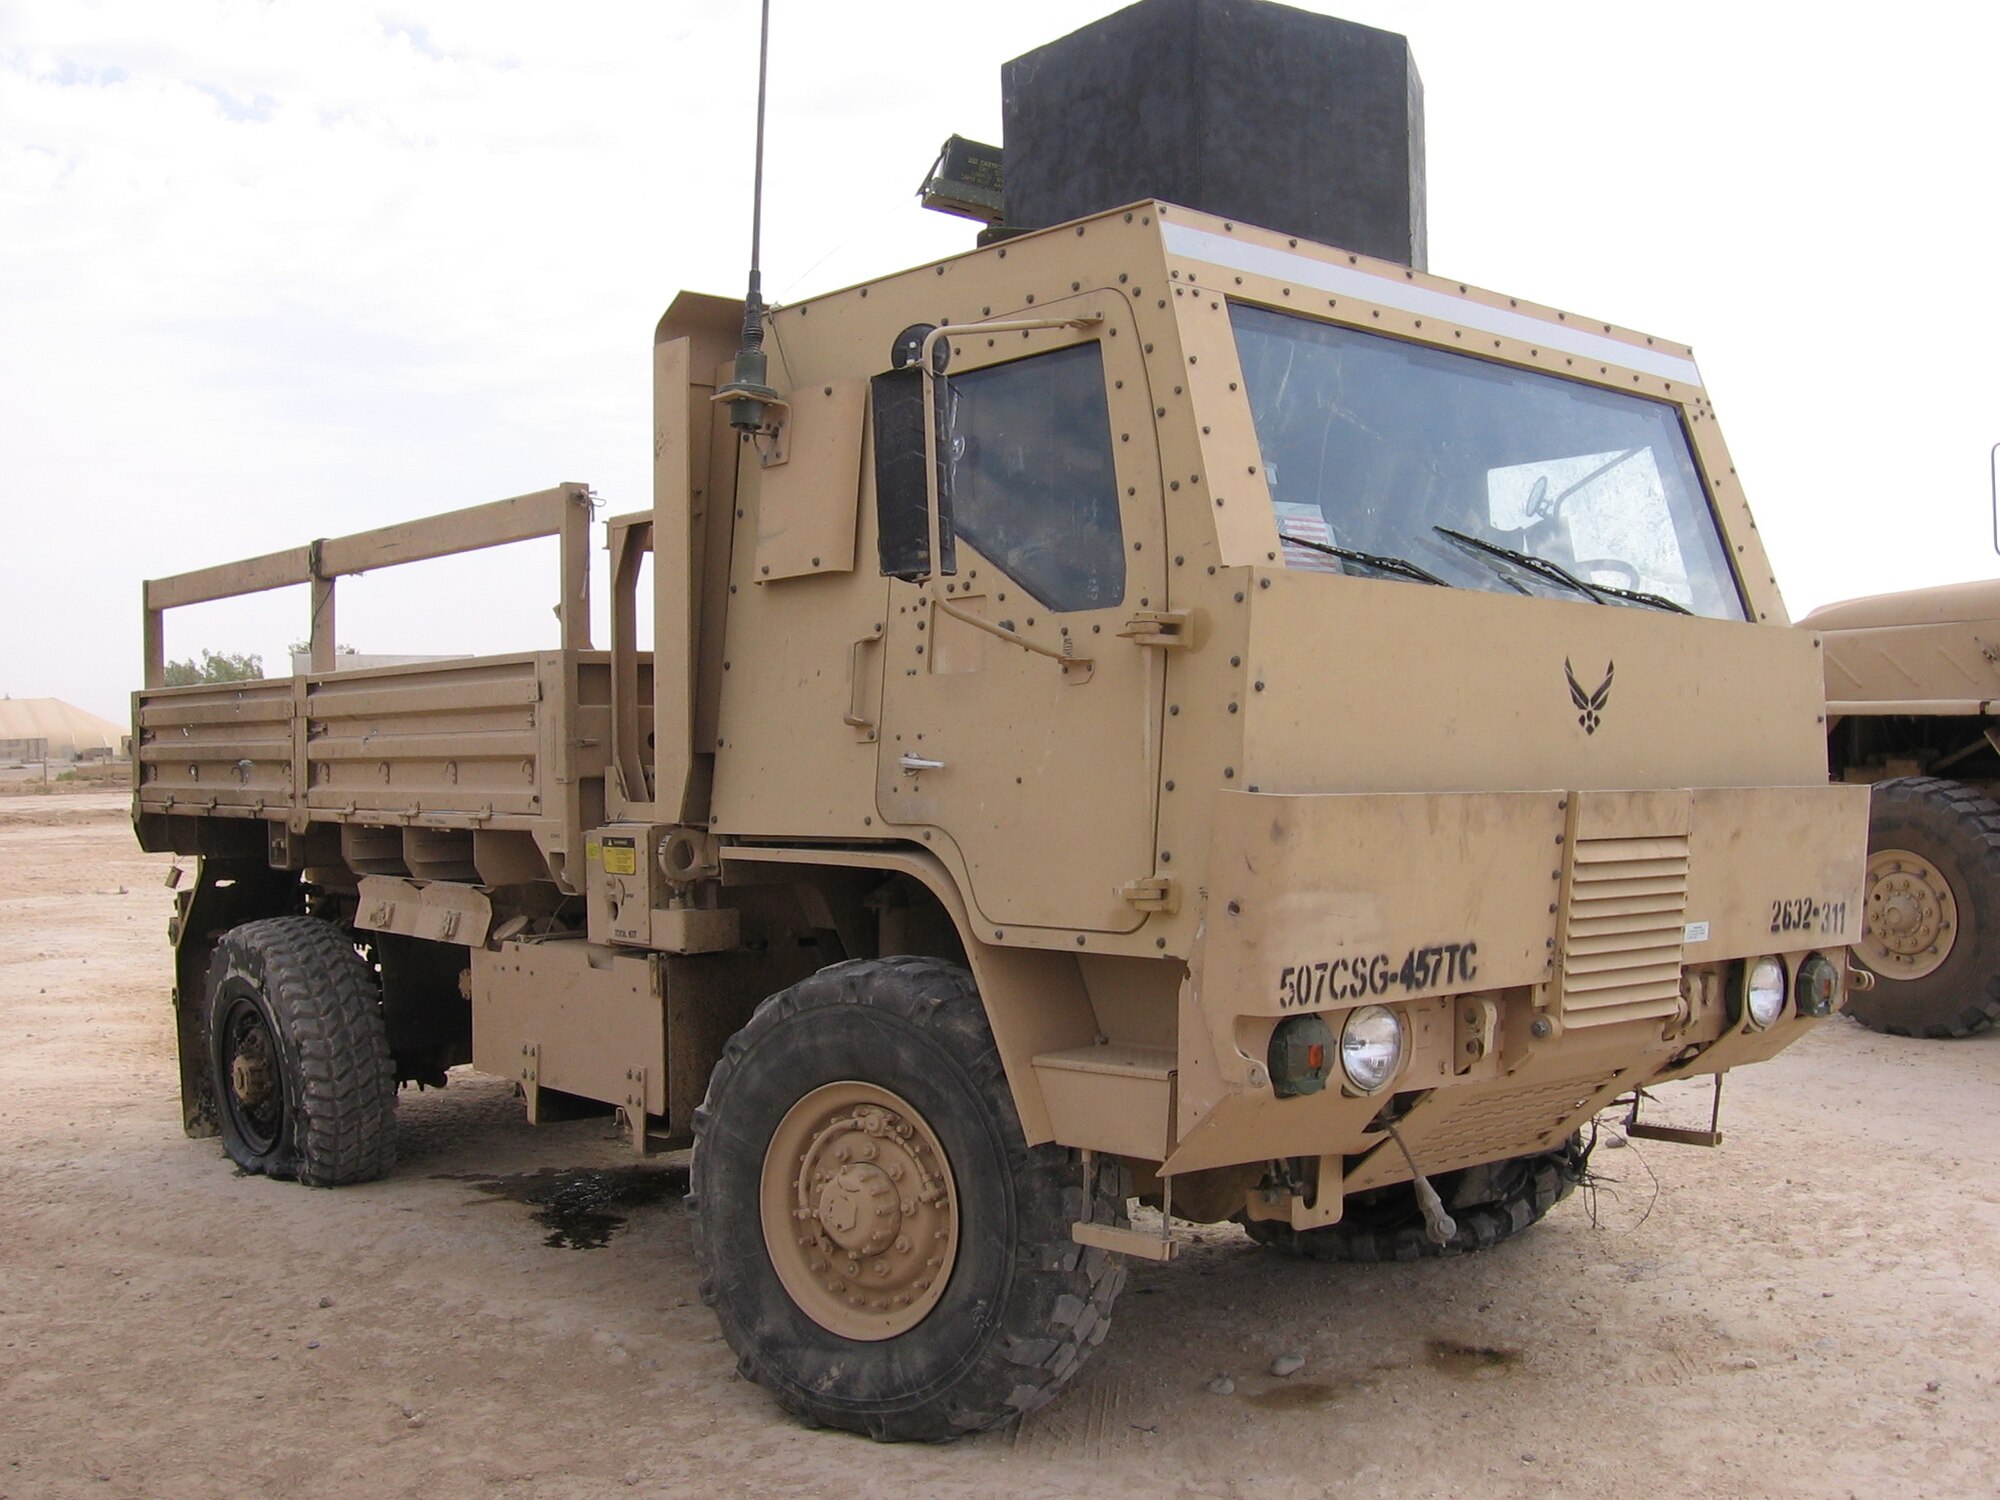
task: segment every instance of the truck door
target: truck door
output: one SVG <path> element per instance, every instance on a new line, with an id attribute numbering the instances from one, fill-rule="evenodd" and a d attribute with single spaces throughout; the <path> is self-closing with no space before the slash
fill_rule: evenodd
<path id="1" fill-rule="evenodd" d="M 1166 607 L 1163 497 L 1146 370 L 1124 299 L 1108 293 L 1073 299 L 1105 316 L 1086 328 L 968 337 L 953 346 L 947 449 L 952 467 L 958 572 L 920 586 L 893 581 L 887 623 L 876 807 L 885 822 L 960 851 L 969 872 L 971 905 L 989 924 L 1123 932 L 1144 920 L 1119 888 L 1152 874 L 1164 673 L 1163 654 L 1119 635 L 1136 612 Z M 975 621 L 1013 632 L 1039 651 L 1000 638 Z"/>

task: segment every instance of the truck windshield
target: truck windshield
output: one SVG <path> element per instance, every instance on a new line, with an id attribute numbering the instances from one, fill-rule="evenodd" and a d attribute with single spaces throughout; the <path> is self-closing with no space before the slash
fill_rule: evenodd
<path id="1" fill-rule="evenodd" d="M 1235 302 L 1231 314 L 1266 478 L 1289 567 L 1645 607 L 1675 607 L 1712 618 L 1744 619 L 1743 605 L 1676 411 L 1666 403 Z"/>

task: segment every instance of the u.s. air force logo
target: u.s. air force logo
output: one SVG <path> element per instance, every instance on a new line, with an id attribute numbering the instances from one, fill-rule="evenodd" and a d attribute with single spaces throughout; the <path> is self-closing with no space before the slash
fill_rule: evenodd
<path id="1" fill-rule="evenodd" d="M 1607 704 L 1616 664 L 1609 662 L 1602 682 L 1595 691 L 1587 694 L 1580 683 L 1568 658 L 1565 658 L 1565 674 L 1572 703 L 1579 711 L 1579 724 L 1589 734 L 1594 734 Z"/>

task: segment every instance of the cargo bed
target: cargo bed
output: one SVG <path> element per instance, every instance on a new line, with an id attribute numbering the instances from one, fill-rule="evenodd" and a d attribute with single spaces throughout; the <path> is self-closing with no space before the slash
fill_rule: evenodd
<path id="1" fill-rule="evenodd" d="M 582 844 L 581 830 L 604 821 L 616 653 L 589 649 L 585 543 L 589 522 L 588 490 L 568 484 L 555 490 L 147 584 L 148 686 L 133 696 L 135 818 L 146 849 L 201 854 L 266 838 L 233 820 L 262 820 L 273 843 L 338 837 L 341 862 L 360 872 L 502 884 L 548 879 L 573 892 L 566 861 Z M 553 534 L 562 538 L 564 645 L 557 650 L 336 671 L 332 644 L 332 580 L 341 574 Z M 314 668 L 288 677 L 165 688 L 159 617 L 166 608 L 304 582 L 314 585 Z M 631 653 L 639 704 L 651 705 L 651 655 Z"/>

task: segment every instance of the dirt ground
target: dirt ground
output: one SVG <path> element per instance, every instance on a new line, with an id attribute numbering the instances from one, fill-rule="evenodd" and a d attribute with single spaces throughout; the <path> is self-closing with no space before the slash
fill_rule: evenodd
<path id="1" fill-rule="evenodd" d="M 1535 1231 L 1479 1257 L 1417 1266 L 1341 1267 L 1292 1263 L 1219 1229 L 1173 1266 L 1136 1268 L 1107 1343 L 1063 1398 L 1014 1429 L 942 1447 L 890 1447 L 793 1425 L 735 1367 L 696 1291 L 680 1170 L 657 1157 L 638 1167 L 603 1119 L 528 1128 L 506 1083 L 469 1074 L 401 1100 L 402 1163 L 391 1181 L 331 1192 L 235 1175 L 216 1142 L 181 1135 L 170 1022 L 165 859 L 138 854 L 118 792 L 0 799 L 0 1496 L 460 1495 L 1173 1496 L 1988 1496 L 2000 1479 L 2000 1033 L 1952 1045 L 1879 1038 L 1843 1020 L 1728 1084 L 1721 1151 L 1642 1143 L 1597 1154 L 1603 1190 L 1571 1199 Z M 1286 1379 L 1267 1373 L 1273 1357 L 1296 1351 L 1306 1365 Z"/>

